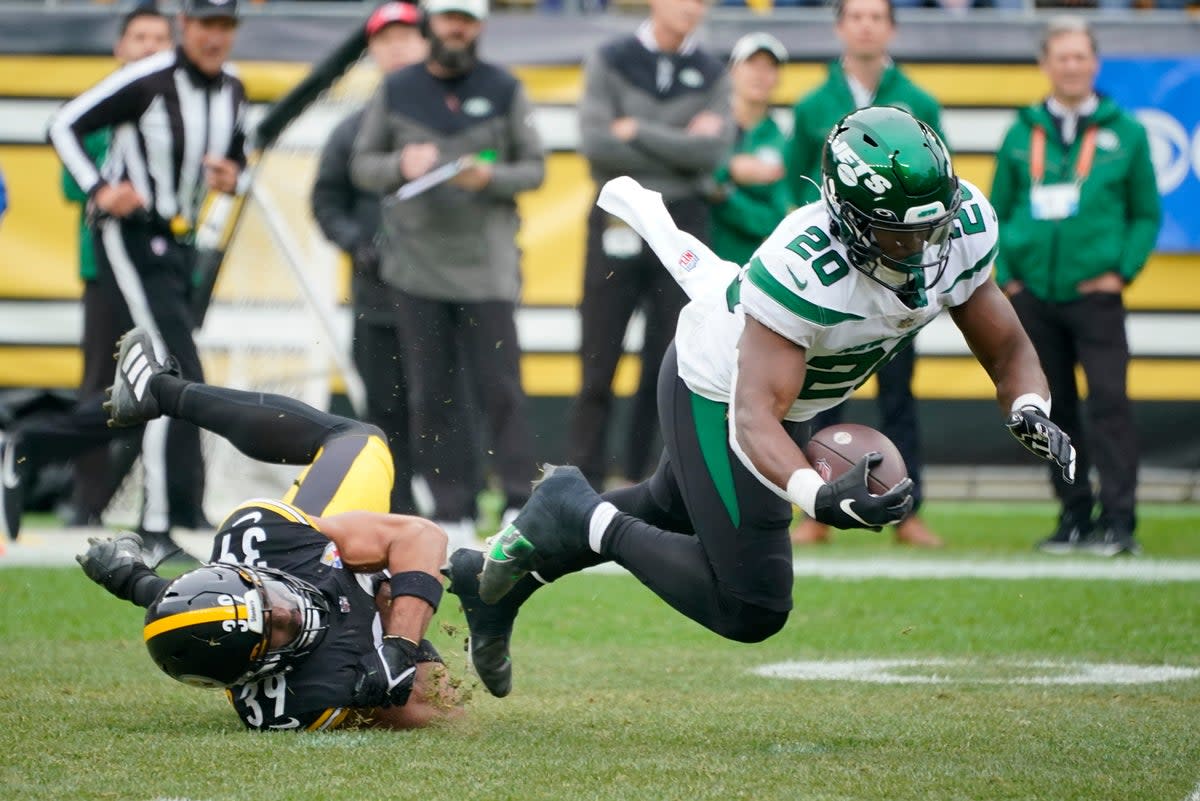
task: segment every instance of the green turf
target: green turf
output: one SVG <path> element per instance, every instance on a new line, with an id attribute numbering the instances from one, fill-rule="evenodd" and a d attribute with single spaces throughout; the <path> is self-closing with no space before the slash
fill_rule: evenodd
<path id="1" fill-rule="evenodd" d="M 220 694 L 184 688 L 157 673 L 139 642 L 140 610 L 107 596 L 72 569 L 6 569 L 0 580 L 0 799 L 422 799 L 1041 799 L 1135 799 L 1185 801 L 1200 781 L 1200 679 L 1141 685 L 1016 686 L 1011 661 L 1057 660 L 1200 667 L 1200 582 L 1146 583 L 1061 580 L 798 580 L 795 611 L 782 633 L 759 645 L 730 644 L 678 616 L 627 576 L 577 576 L 535 596 L 518 621 L 514 695 L 499 701 L 476 689 L 461 723 L 413 733 L 247 734 Z M 1053 521 L 1050 506 L 933 505 L 927 517 L 952 544 L 939 558 L 1035 557 L 1028 546 Z M 938 670 L 947 683 L 882 685 L 834 681 L 797 682 L 750 675 L 752 667 L 779 661 L 869 658 L 963 660 Z M 1145 507 L 1140 532 L 1154 556 L 1200 559 L 1200 508 Z M 803 553 L 828 557 L 911 556 L 887 543 L 886 535 L 842 534 L 834 545 Z M 438 617 L 438 641 L 455 672 L 462 673 L 461 617 L 450 598 Z"/>

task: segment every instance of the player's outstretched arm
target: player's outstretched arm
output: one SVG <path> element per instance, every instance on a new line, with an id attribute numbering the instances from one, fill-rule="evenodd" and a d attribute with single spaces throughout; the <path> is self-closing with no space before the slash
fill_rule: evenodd
<path id="1" fill-rule="evenodd" d="M 998 402 L 1008 415 L 1006 425 L 1021 444 L 1039 457 L 1053 461 L 1060 466 L 1067 481 L 1074 482 L 1075 452 L 1068 436 L 1050 419 L 1050 391 L 1036 352 L 1013 307 L 994 281 L 988 281 L 978 287 L 967 301 L 951 310 L 951 315 L 978 360 L 996 385 Z"/>
<path id="2" fill-rule="evenodd" d="M 421 725 L 453 708 L 453 704 L 445 700 L 436 680 L 437 653 L 423 654 L 425 632 L 443 593 L 439 569 L 446 559 L 447 534 L 429 521 L 417 517 L 366 512 L 351 512 L 313 520 L 314 524 L 337 545 L 344 566 L 358 572 L 375 572 L 386 568 L 390 573 L 391 603 L 382 614 L 384 635 L 378 648 L 362 657 L 353 693 L 354 706 L 386 708 L 379 714 L 379 724 L 391 728 L 408 728 Z M 440 713 L 432 699 L 443 701 Z"/>

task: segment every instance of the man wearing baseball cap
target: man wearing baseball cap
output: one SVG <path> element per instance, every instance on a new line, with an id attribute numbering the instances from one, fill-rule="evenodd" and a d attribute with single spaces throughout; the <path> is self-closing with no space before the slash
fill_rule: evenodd
<path id="1" fill-rule="evenodd" d="M 235 193 L 245 181 L 245 89 L 226 64 L 236 36 L 238 0 L 185 0 L 180 13 L 180 45 L 126 66 L 62 107 L 50 123 L 50 140 L 76 183 L 85 194 L 93 217 L 97 279 L 121 294 L 135 324 L 148 331 L 156 349 L 176 358 L 182 378 L 203 381 L 203 369 L 193 337 L 190 274 L 195 252 L 194 229 L 207 192 Z M 202 510 L 204 475 L 198 428 L 183 421 L 155 420 L 146 426 L 141 457 L 147 474 L 140 531 L 154 561 L 179 550 L 167 533 L 174 527 L 207 527 Z M 85 150 L 84 137 L 105 127 L 112 131 L 112 146 L 103 166 Z M 98 396 L 93 403 L 92 443 L 100 444 L 106 435 Z"/>
<path id="2" fill-rule="evenodd" d="M 313 215 L 325 236 L 352 259 L 351 289 L 353 308 L 353 357 L 365 384 L 367 406 L 365 419 L 383 430 L 388 437 L 395 475 L 391 499 L 391 513 L 410 514 L 417 512 L 412 492 L 413 466 L 410 452 L 408 392 L 391 290 L 379 277 L 380 195 L 362 190 L 351 183 L 350 166 L 353 144 L 361 127 L 364 109 L 353 112 L 332 130 L 322 151 L 311 197 Z M 384 76 L 424 60 L 428 54 L 428 44 L 420 29 L 422 13 L 413 2 L 390 2 L 378 7 L 366 21 L 367 49 L 372 61 Z"/>
<path id="3" fill-rule="evenodd" d="M 452 545 L 475 542 L 477 466 L 488 461 L 473 433 L 476 424 L 469 397 L 479 398 L 492 446 L 492 464 L 510 509 L 519 508 L 529 497 L 535 462 L 519 367 L 520 354 L 514 317 L 521 284 L 516 195 L 541 185 L 545 167 L 541 139 L 532 122 L 532 110 L 521 84 L 505 69 L 477 58 L 477 45 L 489 12 L 486 0 L 425 0 L 425 30 L 431 50 L 424 63 L 388 75 L 366 111 L 351 162 L 351 177 L 361 189 L 388 194 L 405 187 L 404 197 L 385 198 L 382 217 L 387 246 L 382 250 L 381 277 L 398 292 L 394 319 L 401 329 L 414 432 L 414 467 L 428 482 L 434 501 L 434 520 L 450 534 Z"/>
<path id="4" fill-rule="evenodd" d="M 781 64 L 787 62 L 788 54 L 781 42 L 769 33 L 749 33 L 737 41 L 731 53 L 732 112 L 737 129 L 734 145 L 729 157 L 715 172 L 716 196 L 712 205 L 711 246 L 717 255 L 736 264 L 746 264 L 760 243 L 768 237 L 794 204 L 786 182 L 783 160 L 787 139 L 768 113 L 771 95 L 779 81 Z"/>

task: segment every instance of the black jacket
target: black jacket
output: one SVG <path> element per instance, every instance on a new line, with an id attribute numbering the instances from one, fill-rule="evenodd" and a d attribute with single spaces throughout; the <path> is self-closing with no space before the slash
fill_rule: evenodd
<path id="1" fill-rule="evenodd" d="M 350 162 L 354 142 L 361 124 L 364 112 L 360 110 L 348 116 L 332 130 L 321 154 L 311 197 L 311 207 L 315 219 L 326 238 L 351 257 L 353 266 L 351 285 L 354 314 L 373 322 L 391 322 L 394 306 L 390 299 L 392 291 L 379 279 L 379 256 L 377 239 L 381 216 L 379 195 L 358 189 L 351 181 Z"/>

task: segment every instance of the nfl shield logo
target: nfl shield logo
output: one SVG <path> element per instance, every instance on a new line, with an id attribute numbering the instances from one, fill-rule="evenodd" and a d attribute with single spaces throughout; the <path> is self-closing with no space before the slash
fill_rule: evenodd
<path id="1" fill-rule="evenodd" d="M 351 608 L 349 600 L 344 596 L 338 596 L 339 611 L 344 614 L 351 612 Z"/>
<path id="2" fill-rule="evenodd" d="M 687 250 L 682 253 L 679 259 L 679 266 L 685 271 L 689 272 L 695 268 L 699 262 L 698 256 L 691 250 Z"/>

